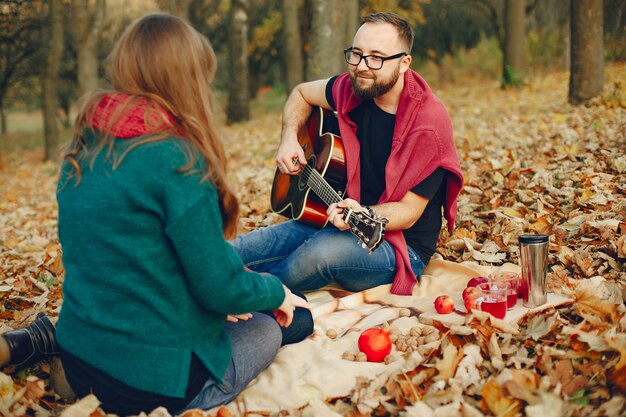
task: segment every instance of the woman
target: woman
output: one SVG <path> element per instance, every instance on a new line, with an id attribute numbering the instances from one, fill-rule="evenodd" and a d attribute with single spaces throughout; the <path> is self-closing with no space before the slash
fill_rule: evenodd
<path id="1" fill-rule="evenodd" d="M 57 325 L 57 340 L 68 382 L 79 397 L 94 392 L 106 411 L 128 416 L 163 405 L 172 413 L 188 408 L 208 409 L 231 400 L 272 361 L 282 342 L 280 326 L 289 327 L 297 306 L 308 334 L 312 328 L 308 303 L 293 294 L 274 276 L 246 270 L 227 239 L 235 236 L 238 218 L 238 203 L 226 180 L 226 158 L 213 121 L 210 84 L 216 69 L 216 58 L 208 41 L 183 20 L 166 14 L 152 14 L 135 21 L 122 35 L 109 57 L 109 70 L 114 92 L 95 92 L 85 100 L 78 115 L 74 137 L 65 157 L 58 186 L 59 234 L 65 267 L 64 302 Z M 273 310 L 276 318 L 250 311 Z"/>

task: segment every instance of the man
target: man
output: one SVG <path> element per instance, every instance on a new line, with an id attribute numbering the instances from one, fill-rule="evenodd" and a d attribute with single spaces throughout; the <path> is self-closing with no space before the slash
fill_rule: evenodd
<path id="1" fill-rule="evenodd" d="M 451 121 L 443 105 L 420 76 L 410 69 L 413 32 L 406 21 L 393 13 L 376 13 L 364 17 L 351 46 L 344 51 L 349 72 L 332 78 L 299 84 L 290 95 L 284 107 L 281 141 L 276 157 L 277 166 L 283 173 L 297 175 L 306 162 L 304 153 L 297 140 L 297 132 L 306 122 L 314 106 L 336 110 L 341 137 L 346 153 L 347 185 L 347 199 L 328 207 L 329 226 L 321 230 L 295 221 L 289 221 L 238 237 L 234 244 L 245 264 L 252 269 L 277 275 L 288 288 L 300 290 L 318 289 L 334 280 L 348 290 L 357 291 L 392 282 L 392 293 L 409 295 L 435 250 L 442 223 L 442 206 L 450 231 L 454 225 L 457 197 L 463 182 L 452 134 Z M 370 210 L 387 219 L 385 242 L 371 254 L 362 248 L 348 229 L 343 212 L 348 207 L 355 211 Z"/>

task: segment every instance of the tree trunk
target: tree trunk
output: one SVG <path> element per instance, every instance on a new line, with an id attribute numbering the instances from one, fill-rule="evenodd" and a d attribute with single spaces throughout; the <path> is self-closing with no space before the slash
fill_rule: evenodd
<path id="1" fill-rule="evenodd" d="M 75 28 L 76 48 L 78 57 L 77 61 L 79 90 L 81 95 L 98 88 L 98 42 L 102 31 L 105 11 L 105 0 L 95 0 L 95 11 L 91 12 L 89 6 L 89 0 L 74 0 L 72 3 L 73 19 L 73 24 Z"/>
<path id="2" fill-rule="evenodd" d="M 227 124 L 249 120 L 250 116 L 249 107 L 249 89 L 248 56 L 247 52 L 248 46 L 248 19 L 245 6 L 245 0 L 239 0 L 234 6 L 230 40 L 230 59 L 231 77 L 227 117 Z"/>
<path id="3" fill-rule="evenodd" d="M 62 0 L 50 0 L 49 5 L 50 34 L 46 66 L 43 76 L 43 103 L 44 125 L 45 147 L 45 160 L 51 160 L 56 161 L 58 158 L 59 135 L 58 122 L 56 114 L 58 107 L 58 96 L 57 92 L 58 76 L 63 50 L 63 15 L 61 11 L 62 5 Z"/>
<path id="4" fill-rule="evenodd" d="M 525 0 L 506 0 L 504 13 L 505 19 L 505 23 L 504 27 L 505 31 L 503 63 L 502 73 L 503 79 L 503 87 L 519 85 L 523 79 L 525 44 L 526 16 L 525 13 Z"/>
<path id="5" fill-rule="evenodd" d="M 339 25 L 341 13 L 339 5 L 340 0 L 318 0 L 313 3 L 313 10 L 311 34 L 310 39 L 310 47 L 307 59 L 306 81 L 314 80 L 329 77 L 342 71 L 343 66 L 340 66 L 340 60 L 334 57 L 341 56 L 342 52 L 343 46 L 337 44 L 337 39 L 344 40 L 343 27 Z"/>
<path id="6" fill-rule="evenodd" d="M 360 21 L 359 14 L 358 0 L 340 0 L 343 14 L 345 15 L 344 29 L 342 49 L 352 46 L 353 39 L 356 32 L 358 30 Z M 345 59 L 342 53 L 340 57 L 341 66 L 345 65 Z"/>
<path id="7" fill-rule="evenodd" d="M 5 109 L 3 104 L 0 104 L 0 117 L 1 129 L 0 131 L 2 135 L 6 134 L 8 130 L 7 125 L 7 118 Z"/>
<path id="8" fill-rule="evenodd" d="M 602 93 L 603 83 L 603 8 L 602 0 L 577 0 L 571 2 L 571 67 L 569 89 L 569 102 L 575 104 L 582 103 Z"/>
<path id="9" fill-rule="evenodd" d="M 303 57 L 302 43 L 299 24 L 298 11 L 298 2 L 293 0 L 282 0 L 282 4 L 284 20 L 284 33 L 286 53 L 286 79 L 287 95 L 297 85 L 303 81 L 304 62 Z"/>
<path id="10" fill-rule="evenodd" d="M 338 4 L 340 9 L 340 14 L 341 18 L 340 27 L 343 28 L 342 41 L 341 45 L 335 45 L 335 50 L 339 46 L 342 50 L 352 45 L 352 41 L 354 40 L 354 35 L 359 27 L 359 4 L 358 0 L 338 0 Z M 337 69 L 340 73 L 346 66 L 346 60 L 342 52 L 336 57 L 340 60 Z"/>

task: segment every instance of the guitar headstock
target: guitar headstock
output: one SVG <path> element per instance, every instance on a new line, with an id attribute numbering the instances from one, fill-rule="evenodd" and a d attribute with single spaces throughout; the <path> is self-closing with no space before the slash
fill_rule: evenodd
<path id="1" fill-rule="evenodd" d="M 356 212 L 349 210 L 346 215 L 345 221 L 350 226 L 350 230 L 360 241 L 363 248 L 368 250 L 369 254 L 378 248 L 383 241 L 387 219 L 383 218 L 376 219 L 371 216 L 365 211 Z"/>

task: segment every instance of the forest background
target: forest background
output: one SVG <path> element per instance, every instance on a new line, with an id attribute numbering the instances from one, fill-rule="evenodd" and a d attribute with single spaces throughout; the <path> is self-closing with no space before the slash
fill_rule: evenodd
<path id="1" fill-rule="evenodd" d="M 220 62 L 215 83 L 216 105 L 230 162 L 230 177 L 242 203 L 241 232 L 281 221 L 269 208 L 269 195 L 280 128 L 280 111 L 289 91 L 299 82 L 331 76 L 347 69 L 341 50 L 350 45 L 361 15 L 374 11 L 395 11 L 407 19 L 416 32 L 412 67 L 422 75 L 445 103 L 453 120 L 456 141 L 466 182 L 460 197 L 457 228 L 453 234 L 442 232 L 437 252 L 446 260 L 498 266 L 506 262 L 517 263 L 517 236 L 522 233 L 550 233 L 550 288 L 577 300 L 576 304 L 541 317 L 542 329 L 524 325 L 514 337 L 500 328 L 497 337 L 507 339 L 511 352 L 531 349 L 534 362 L 526 365 L 539 379 L 526 379 L 531 395 L 491 381 L 501 371 L 488 364 L 481 369 L 480 391 L 462 390 L 463 406 L 488 415 L 560 415 L 620 415 L 626 408 L 626 320 L 624 311 L 626 243 L 626 2 L 617 0 L 75 0 L 1 0 L 0 5 L 0 332 L 21 326 L 43 310 L 55 318 L 62 303 L 63 267 L 56 232 L 55 182 L 60 150 L 69 141 L 76 102 L 84 92 L 108 85 L 102 63 L 122 30 L 135 18 L 151 11 L 166 11 L 184 17 L 210 39 Z M 68 405 L 53 394 L 48 384 L 50 368 L 45 364 L 24 370 L 6 369 L 0 375 L 0 415 L 56 414 Z M 427 398 L 438 375 L 408 389 L 402 377 L 396 378 L 394 402 L 402 409 Z M 478 343 L 486 359 L 494 353 L 474 336 L 449 338 L 456 347 Z M 354 398 L 346 398 L 344 414 L 368 415 Z M 441 349 L 430 353 L 429 360 L 454 367 Z M 507 368 L 518 360 L 503 353 Z M 449 378 L 445 390 L 453 390 L 453 378 Z M 569 324 L 577 329 L 562 333 Z"/>

